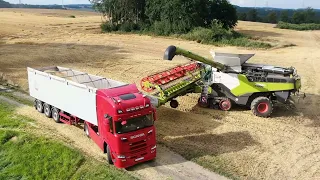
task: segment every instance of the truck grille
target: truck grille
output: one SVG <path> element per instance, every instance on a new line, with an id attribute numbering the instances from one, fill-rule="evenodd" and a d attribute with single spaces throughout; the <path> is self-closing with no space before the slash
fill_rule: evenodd
<path id="1" fill-rule="evenodd" d="M 147 149 L 147 145 L 146 140 L 142 140 L 142 141 L 135 142 L 131 144 L 130 145 L 130 152 L 133 153 L 140 153 L 138 152 L 145 151 Z"/>

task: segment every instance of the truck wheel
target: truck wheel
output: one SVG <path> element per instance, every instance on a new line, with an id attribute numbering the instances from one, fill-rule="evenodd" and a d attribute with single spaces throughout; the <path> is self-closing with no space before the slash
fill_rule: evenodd
<path id="1" fill-rule="evenodd" d="M 112 156 L 111 155 L 111 151 L 108 145 L 106 145 L 107 151 L 107 160 L 109 164 L 113 164 Z"/>
<path id="2" fill-rule="evenodd" d="M 59 110 L 58 109 L 54 107 L 52 110 L 52 116 L 54 120 L 56 123 L 60 123 L 60 119 Z"/>
<path id="3" fill-rule="evenodd" d="M 173 108 L 177 108 L 179 105 L 178 101 L 176 100 L 171 100 L 170 102 L 170 106 Z"/>
<path id="4" fill-rule="evenodd" d="M 266 97 L 258 97 L 252 101 L 251 105 L 251 109 L 254 115 L 258 116 L 259 117 L 269 117 L 271 114 L 273 110 L 273 105 L 270 99 Z"/>
<path id="5" fill-rule="evenodd" d="M 90 138 L 89 131 L 87 123 L 84 123 L 84 129 L 86 136 Z"/>
<path id="6" fill-rule="evenodd" d="M 45 103 L 44 102 L 43 108 L 44 106 L 44 115 L 45 113 L 46 117 L 51 118 L 52 117 L 52 113 L 51 106 L 49 104 Z"/>
<path id="7" fill-rule="evenodd" d="M 38 99 L 36 103 L 36 107 L 38 111 L 38 112 L 43 113 L 44 108 L 43 107 L 43 103 L 39 100 Z"/>

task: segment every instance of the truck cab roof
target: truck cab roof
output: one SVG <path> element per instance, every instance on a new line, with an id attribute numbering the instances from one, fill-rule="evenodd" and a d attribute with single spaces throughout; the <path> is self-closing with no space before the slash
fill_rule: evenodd
<path id="1" fill-rule="evenodd" d="M 114 106 L 117 111 L 120 110 L 124 113 L 133 112 L 137 112 L 146 108 L 149 108 L 150 106 L 150 99 L 148 99 L 145 95 L 140 92 L 135 84 L 129 84 L 127 85 L 119 86 L 114 88 L 106 89 L 98 89 L 97 91 L 97 95 L 102 96 L 103 96 Z M 149 103 L 148 107 L 145 106 Z"/>

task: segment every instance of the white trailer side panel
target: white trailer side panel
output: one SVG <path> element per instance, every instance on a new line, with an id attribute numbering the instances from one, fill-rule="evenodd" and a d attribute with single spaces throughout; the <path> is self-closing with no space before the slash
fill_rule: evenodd
<path id="1" fill-rule="evenodd" d="M 40 71 L 28 67 L 29 94 L 33 97 L 49 104 L 62 110 L 78 117 L 82 119 L 95 125 L 98 125 L 97 119 L 96 102 L 96 89 L 77 83 Z"/>

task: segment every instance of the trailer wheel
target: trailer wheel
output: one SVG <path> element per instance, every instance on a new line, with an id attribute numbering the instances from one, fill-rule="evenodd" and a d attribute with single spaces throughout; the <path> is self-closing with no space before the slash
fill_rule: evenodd
<path id="1" fill-rule="evenodd" d="M 111 151 L 108 145 L 106 145 L 107 151 L 107 160 L 109 164 L 113 164 L 112 156 L 111 155 Z"/>
<path id="2" fill-rule="evenodd" d="M 59 110 L 58 109 L 54 107 L 52 110 L 52 116 L 54 120 L 56 123 L 60 123 L 60 119 Z"/>
<path id="3" fill-rule="evenodd" d="M 258 97 L 252 101 L 251 105 L 251 109 L 254 115 L 255 115 L 259 117 L 269 117 L 272 113 L 273 109 L 273 105 L 270 99 L 266 97 Z"/>
<path id="4" fill-rule="evenodd" d="M 45 102 L 43 106 L 44 108 L 44 114 L 47 116 L 45 117 L 51 118 L 52 116 L 52 110 L 50 105 L 46 103 Z"/>
<path id="5" fill-rule="evenodd" d="M 37 100 L 36 103 L 36 107 L 38 111 L 38 112 L 43 113 L 44 108 L 43 107 L 43 103 L 39 100 Z"/>
<path id="6" fill-rule="evenodd" d="M 87 123 L 84 123 L 84 129 L 86 136 L 90 138 L 89 131 Z"/>

